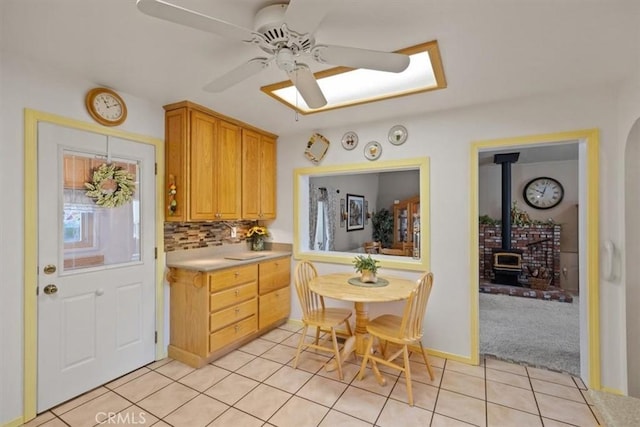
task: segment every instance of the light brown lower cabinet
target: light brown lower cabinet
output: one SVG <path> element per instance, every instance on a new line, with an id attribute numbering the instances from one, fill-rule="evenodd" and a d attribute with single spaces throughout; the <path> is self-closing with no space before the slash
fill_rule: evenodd
<path id="1" fill-rule="evenodd" d="M 170 268 L 167 278 L 170 284 L 170 344 L 168 348 L 168 356 L 194 367 L 200 367 L 216 359 L 285 322 L 290 315 L 290 256 L 211 272 L 204 272 L 174 268 Z"/>

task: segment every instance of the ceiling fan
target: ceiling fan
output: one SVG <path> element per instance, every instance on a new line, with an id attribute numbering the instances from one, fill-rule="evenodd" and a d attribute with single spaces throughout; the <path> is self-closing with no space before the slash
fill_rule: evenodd
<path id="1" fill-rule="evenodd" d="M 278 4 L 267 6 L 258 11 L 254 20 L 254 30 L 249 29 L 175 5 L 163 0 L 137 0 L 138 9 L 148 15 L 190 27 L 216 34 L 223 37 L 257 46 L 268 55 L 253 58 L 213 80 L 204 87 L 206 91 L 219 92 L 243 80 L 256 74 L 274 62 L 278 67 L 286 73 L 306 103 L 311 108 L 320 108 L 328 103 L 308 65 L 301 60 L 310 58 L 319 63 L 399 73 L 408 67 L 410 60 L 408 55 L 335 45 L 316 44 L 314 34 L 321 21 L 337 0 L 292 0 L 287 4 Z"/>

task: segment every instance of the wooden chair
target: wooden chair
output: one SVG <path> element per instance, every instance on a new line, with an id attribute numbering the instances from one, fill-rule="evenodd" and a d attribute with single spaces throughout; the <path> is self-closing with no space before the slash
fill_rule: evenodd
<path id="1" fill-rule="evenodd" d="M 413 407 L 413 400 L 408 345 L 419 346 L 431 380 L 433 381 L 434 375 L 421 341 L 423 334 L 423 323 L 426 307 L 433 283 L 433 273 L 425 273 L 419 280 L 407 301 L 402 317 L 394 315 L 382 315 L 370 321 L 367 326 L 367 331 L 369 335 L 367 346 L 358 377 L 362 381 L 367 364 L 371 360 L 373 370 L 380 385 L 385 382 L 376 365 L 380 363 L 404 372 L 405 376 L 409 405 Z M 389 357 L 385 356 L 387 343 L 392 343 L 402 347 Z M 378 338 L 381 344 L 382 357 L 372 354 L 374 338 Z M 403 365 L 398 364 L 393 361 L 403 354 Z"/>
<path id="2" fill-rule="evenodd" d="M 312 348 L 333 353 L 335 357 L 339 376 L 342 381 L 343 376 L 339 349 L 336 336 L 336 327 L 343 323 L 345 324 L 349 336 L 353 335 L 349 321 L 352 314 L 352 309 L 332 308 L 326 308 L 323 297 L 311 291 L 308 285 L 311 279 L 317 277 L 317 271 L 312 263 L 306 261 L 302 261 L 296 266 L 295 273 L 295 283 L 296 289 L 303 313 L 303 318 L 304 328 L 298 346 L 294 363 L 294 370 L 297 366 L 300 353 L 304 348 Z M 320 331 L 331 333 L 332 347 L 327 347 L 319 344 Z M 313 343 L 304 343 L 309 326 L 316 328 L 315 339 Z"/>
<path id="3" fill-rule="evenodd" d="M 383 248 L 380 250 L 380 254 L 390 255 L 405 256 L 405 252 L 403 249 L 387 248 Z"/>
<path id="4" fill-rule="evenodd" d="M 363 246 L 364 248 L 365 253 L 370 254 L 376 254 L 380 253 L 381 246 L 381 242 L 377 241 L 372 241 L 370 242 L 364 242 Z"/>

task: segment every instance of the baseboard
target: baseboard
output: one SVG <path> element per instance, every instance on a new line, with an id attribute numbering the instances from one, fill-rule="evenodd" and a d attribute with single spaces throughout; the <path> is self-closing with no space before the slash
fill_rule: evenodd
<path id="1" fill-rule="evenodd" d="M 429 355 L 459 362 L 471 365 L 477 365 L 472 358 L 458 355 L 429 348 L 424 348 L 428 355 Z M 415 352 L 419 352 L 421 348 L 414 346 L 409 346 L 410 350 Z"/>
<path id="2" fill-rule="evenodd" d="M 3 427 L 17 427 L 22 425 L 23 423 L 23 417 L 19 417 L 15 419 L 4 424 L 1 424 L 0 426 Z"/>
<path id="3" fill-rule="evenodd" d="M 621 391 L 620 390 L 607 387 L 601 387 L 600 391 L 601 391 L 617 395 L 622 396 L 626 396 L 624 395 L 626 394 Z"/>

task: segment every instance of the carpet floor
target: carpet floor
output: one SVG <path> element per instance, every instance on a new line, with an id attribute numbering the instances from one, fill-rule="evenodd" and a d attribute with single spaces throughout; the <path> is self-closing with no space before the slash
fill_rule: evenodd
<path id="1" fill-rule="evenodd" d="M 480 293 L 480 350 L 481 354 L 536 367 L 542 367 L 579 376 L 580 367 L 579 318 L 578 300 L 575 296 L 572 303 L 516 297 L 505 295 Z"/>

